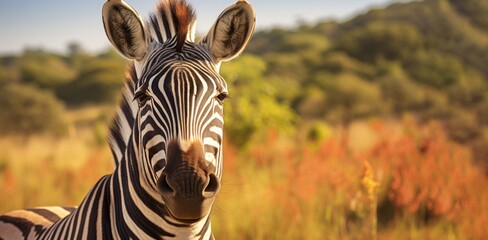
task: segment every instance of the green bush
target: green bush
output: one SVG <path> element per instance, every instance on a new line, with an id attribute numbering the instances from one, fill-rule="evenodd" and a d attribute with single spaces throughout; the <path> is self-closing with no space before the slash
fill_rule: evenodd
<path id="1" fill-rule="evenodd" d="M 463 76 L 463 63 L 451 55 L 434 50 L 429 51 L 419 51 L 406 61 L 405 67 L 410 76 L 413 80 L 431 87 L 440 88 L 447 87 L 457 82 Z"/>
<path id="2" fill-rule="evenodd" d="M 1 87 L 0 92 L 0 134 L 5 135 L 29 135 L 38 133 L 63 134 L 67 132 L 67 127 L 65 122 L 62 117 L 62 111 L 63 107 L 54 96 L 50 92 L 42 90 L 30 86 L 12 85 L 6 85 Z"/>
<path id="3" fill-rule="evenodd" d="M 23 82 L 27 83 L 31 83 L 44 88 L 50 88 L 68 83 L 74 79 L 76 75 L 76 71 L 70 68 L 62 58 L 53 54 L 46 53 L 42 51 L 36 51 L 30 50 L 25 52 L 23 56 L 19 58 L 20 70 Z"/>
<path id="4" fill-rule="evenodd" d="M 70 105 L 80 105 L 88 103 L 115 102 L 121 90 L 125 78 L 126 62 L 119 59 L 112 59 L 102 56 L 97 59 L 93 59 L 83 64 L 78 77 L 73 82 L 56 89 L 57 95 Z"/>
<path id="5" fill-rule="evenodd" d="M 345 34 L 342 37 L 338 42 L 338 49 L 343 51 L 356 58 L 368 62 L 382 60 L 391 60 L 404 59 L 414 50 L 422 47 L 423 41 L 422 36 L 414 26 L 405 23 L 397 22 L 373 22 L 366 25 L 365 27 L 356 29 Z"/>
<path id="6" fill-rule="evenodd" d="M 8 79 L 8 75 L 6 69 L 2 66 L 0 64 L 0 85 L 3 84 L 7 83 Z"/>
<path id="7" fill-rule="evenodd" d="M 351 74 L 341 74 L 330 78 L 324 77 L 323 86 L 326 92 L 326 105 L 324 107 L 327 111 L 328 119 L 333 122 L 340 123 L 346 126 L 354 120 L 374 115 L 381 115 L 384 105 L 381 97 L 381 92 L 378 86 L 355 75 Z"/>
<path id="8" fill-rule="evenodd" d="M 383 97 L 386 101 L 386 103 L 390 106 L 389 110 L 396 115 L 400 115 L 408 111 L 414 111 L 421 110 L 426 100 L 427 90 L 423 88 L 418 84 L 410 80 L 403 70 L 400 66 L 392 66 L 389 73 L 385 74 L 379 81 Z"/>
<path id="9" fill-rule="evenodd" d="M 482 0 L 450 0 L 450 1 L 458 10 L 471 18 L 473 23 L 477 24 L 476 25 L 485 29 L 488 29 L 488 14 L 487 16 L 488 8 L 488 1 Z"/>
<path id="10" fill-rule="evenodd" d="M 267 79 L 263 75 L 267 67 L 265 62 L 259 58 L 251 55 L 244 55 L 237 60 L 226 64 L 222 68 L 222 76 L 227 80 L 230 95 L 230 99 L 225 102 L 225 119 L 226 137 L 233 143 L 239 146 L 243 146 L 247 144 L 255 134 L 267 133 L 269 129 L 274 129 L 280 132 L 284 132 L 291 131 L 293 122 L 296 116 L 288 105 L 277 100 L 278 93 L 277 88 Z"/>

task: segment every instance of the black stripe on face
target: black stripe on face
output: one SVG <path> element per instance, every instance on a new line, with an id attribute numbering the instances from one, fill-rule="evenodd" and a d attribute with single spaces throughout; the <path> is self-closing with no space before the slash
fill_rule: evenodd
<path id="1" fill-rule="evenodd" d="M 156 133 L 166 139 L 184 136 L 189 137 L 196 137 L 203 140 L 207 137 L 213 138 L 220 146 L 222 137 L 218 134 L 209 131 L 210 127 L 215 126 L 222 128 L 223 123 L 219 120 L 211 119 L 215 112 L 222 116 L 222 108 L 214 98 L 216 93 L 226 90 L 226 83 L 209 62 L 207 54 L 195 45 L 187 43 L 182 54 L 167 49 L 163 49 L 152 53 L 141 79 L 153 99 L 150 103 L 151 107 L 141 109 L 141 116 L 147 117 L 140 124 L 141 131 L 149 123 L 154 130 L 147 133 L 150 137 L 143 136 L 143 146 L 148 146 L 147 144 Z M 160 151 L 163 147 L 150 145 L 150 149 L 146 149 L 148 160 L 153 160 L 153 169 L 157 171 L 162 169 L 167 162 L 151 158 Z M 204 146 L 206 152 L 214 154 L 219 162 L 219 147 Z M 189 136 L 191 130 L 192 136 Z"/>
<path id="2" fill-rule="evenodd" d="M 130 197 L 126 195 L 124 197 L 127 214 L 134 222 L 137 226 L 137 228 L 141 230 L 153 239 L 157 239 L 162 237 L 174 237 L 175 235 L 168 232 L 151 221 L 146 216 L 141 210 L 138 204 L 143 204 L 147 207 L 154 213 L 160 216 L 163 216 L 164 212 L 159 202 L 150 195 L 144 189 L 140 187 L 140 170 L 127 165 L 121 165 L 121 182 L 116 182 L 125 193 L 130 193 L 129 186 L 130 184 L 134 189 L 134 194 L 136 194 L 138 199 L 142 200 L 142 203 L 138 203 L 134 202 L 135 196 Z M 129 227 L 126 230 L 130 231 L 128 236 L 135 239 L 139 238 L 136 236 L 130 236 L 133 234 Z M 128 216 L 125 216 L 120 212 L 121 219 Z M 135 155 L 135 152 L 130 152 L 127 154 Z M 143 166 L 137 166 L 138 169 Z"/>
<path id="3" fill-rule="evenodd" d="M 153 156 L 160 152 L 165 150 L 166 148 L 165 144 L 161 143 L 159 144 L 157 144 L 153 146 L 148 149 L 147 149 L 150 160 L 151 158 L 152 160 Z M 157 159 L 160 160 L 162 159 Z"/>
<path id="4" fill-rule="evenodd" d="M 154 166 L 154 171 L 157 172 L 161 171 L 166 165 L 167 164 L 165 159 L 161 160 L 158 160 Z"/>

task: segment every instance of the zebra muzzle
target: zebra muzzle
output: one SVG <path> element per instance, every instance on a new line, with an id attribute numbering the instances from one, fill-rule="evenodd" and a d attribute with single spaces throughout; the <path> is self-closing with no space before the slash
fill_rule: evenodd
<path id="1" fill-rule="evenodd" d="M 158 187 L 168 209 L 173 217 L 180 220 L 198 220 L 206 216 L 210 211 L 211 207 L 220 188 L 220 180 L 214 173 L 210 171 L 205 160 L 202 143 L 197 141 L 182 147 L 180 142 L 173 141 L 169 143 L 167 151 L 167 164 L 161 176 L 158 181 Z"/>

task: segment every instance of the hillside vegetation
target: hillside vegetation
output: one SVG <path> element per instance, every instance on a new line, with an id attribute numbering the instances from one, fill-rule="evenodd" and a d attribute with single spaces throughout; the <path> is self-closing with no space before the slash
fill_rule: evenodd
<path id="1" fill-rule="evenodd" d="M 384 239 L 483 239 L 488 237 L 484 225 L 488 220 L 488 192 L 483 188 L 488 182 L 488 9 L 488 2 L 483 0 L 426 0 L 391 5 L 381 9 L 373 9 L 344 22 L 328 21 L 300 24 L 293 28 L 274 28 L 257 32 L 244 55 L 232 62 L 223 64 L 221 74 L 228 81 L 231 98 L 225 103 L 225 172 L 223 189 L 215 208 L 213 226 L 219 239 L 361 239 L 368 236 Z M 110 171 L 112 161 L 105 142 L 106 128 L 118 100 L 127 64 L 115 51 L 109 50 L 96 54 L 86 52 L 80 45 L 72 43 L 63 54 L 29 48 L 16 56 L 0 56 L 0 180 L 0 195 L 17 196 L 19 201 L 0 200 L 0 212 L 39 205 L 78 204 L 96 178 Z M 37 187 L 38 179 L 43 179 L 43 192 Z M 43 144 L 59 148 L 49 151 Z M 95 165 L 101 166 L 94 172 L 88 171 Z M 26 171 L 33 174 L 23 178 Z"/>
<path id="2" fill-rule="evenodd" d="M 414 114 L 421 121 L 436 119 L 443 122 L 453 140 L 474 147 L 479 161 L 486 161 L 487 154 L 484 146 L 488 146 L 486 133 L 488 101 L 488 26 L 482 19 L 487 17 L 488 8 L 484 1 L 463 1 L 432 0 L 392 5 L 384 9 L 375 9 L 343 23 L 330 22 L 302 25 L 293 30 L 275 29 L 257 33 L 249 51 L 266 63 L 265 79 L 275 85 L 277 98 L 280 102 L 291 107 L 302 120 L 322 120 L 347 126 L 353 120 L 373 117 L 399 117 L 406 113 Z"/>

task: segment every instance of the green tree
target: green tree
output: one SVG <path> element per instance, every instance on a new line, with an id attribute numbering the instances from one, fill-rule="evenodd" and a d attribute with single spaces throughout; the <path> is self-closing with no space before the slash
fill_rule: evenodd
<path id="1" fill-rule="evenodd" d="M 488 8 L 488 2 L 483 0 L 449 0 L 459 11 L 463 13 L 471 19 L 473 23 L 487 30 L 488 30 L 488 14 L 487 16 Z"/>
<path id="2" fill-rule="evenodd" d="M 8 82 L 8 76 L 7 71 L 1 64 L 0 66 L 0 87 L 3 83 L 4 84 Z"/>
<path id="3" fill-rule="evenodd" d="M 405 62 L 405 68 L 414 82 L 415 81 L 436 88 L 445 88 L 457 82 L 463 76 L 463 67 L 461 62 L 453 56 L 434 50 L 428 51 L 418 51 L 410 58 Z"/>
<path id="4" fill-rule="evenodd" d="M 22 80 L 27 83 L 33 83 L 44 88 L 50 88 L 65 84 L 73 80 L 77 73 L 67 65 L 61 57 L 56 55 L 47 53 L 43 51 L 28 50 L 24 52 L 20 59 L 20 71 L 22 76 Z"/>
<path id="5" fill-rule="evenodd" d="M 89 61 L 93 58 L 93 56 L 86 52 L 80 44 L 75 42 L 68 43 L 66 60 L 72 68 L 79 72 L 82 68 L 84 64 L 85 63 Z"/>
<path id="6" fill-rule="evenodd" d="M 266 62 L 266 72 L 268 76 L 275 76 L 283 78 L 289 78 L 294 80 L 298 82 L 303 82 L 308 75 L 310 70 L 303 60 L 301 56 L 297 54 L 285 53 L 272 53 L 263 58 Z"/>
<path id="7" fill-rule="evenodd" d="M 379 114 L 383 111 L 384 105 L 382 101 L 381 92 L 378 86 L 355 75 L 349 74 L 341 74 L 330 78 L 326 77 L 322 81 L 326 94 L 327 101 L 325 106 L 323 106 L 327 111 L 327 117 L 332 121 L 338 122 L 347 127 L 353 120 Z"/>
<path id="8" fill-rule="evenodd" d="M 379 81 L 383 97 L 386 100 L 385 103 L 389 104 L 391 108 L 390 111 L 396 115 L 400 115 L 405 112 L 409 111 L 414 112 L 421 109 L 425 103 L 427 94 L 425 88 L 423 88 L 418 84 L 410 80 L 400 65 L 394 65 L 389 67 L 388 73 L 381 77 Z"/>
<path id="9" fill-rule="evenodd" d="M 288 105 L 278 102 L 276 89 L 263 75 L 266 69 L 266 65 L 264 61 L 252 55 L 245 55 L 232 62 L 225 64 L 222 68 L 221 74 L 228 82 L 228 86 L 231 98 L 225 101 L 225 120 L 226 136 L 230 141 L 239 146 L 244 146 L 251 139 L 258 134 L 266 133 L 269 129 L 274 129 L 281 132 L 291 131 L 295 115 Z"/>
<path id="10" fill-rule="evenodd" d="M 0 134 L 6 134 L 27 135 L 41 133 L 62 134 L 66 132 L 66 124 L 62 117 L 63 106 L 57 100 L 52 93 L 29 86 L 9 84 L 0 88 L 0 113 Z"/>
<path id="11" fill-rule="evenodd" d="M 277 43 L 278 52 L 288 52 L 299 53 L 304 51 L 309 52 L 321 52 L 327 50 L 330 46 L 328 39 L 321 35 L 314 33 L 302 33 L 298 34 L 287 34 L 282 40 L 278 45 Z"/>
<path id="12" fill-rule="evenodd" d="M 374 77 L 375 71 L 374 66 L 366 64 L 351 57 L 343 52 L 334 51 L 325 53 L 321 60 L 317 65 L 318 71 L 324 71 L 330 72 L 335 74 L 346 73 L 353 73 L 357 75 L 365 78 L 370 79 Z"/>
<path id="13" fill-rule="evenodd" d="M 108 102 L 114 102 L 119 94 L 122 86 L 125 80 L 126 61 L 109 51 L 94 58 L 92 58 L 82 64 L 78 77 L 72 82 L 57 89 L 57 94 L 70 105 L 76 105 L 89 103 Z"/>
<path id="14" fill-rule="evenodd" d="M 327 111 L 328 110 L 324 107 L 327 102 L 327 97 L 324 90 L 319 88 L 315 86 L 310 86 L 302 90 L 302 94 L 298 97 L 297 102 L 296 111 L 302 118 L 307 119 L 320 119 L 324 117 Z"/>
<path id="15" fill-rule="evenodd" d="M 344 51 L 350 55 L 363 61 L 370 62 L 381 60 L 391 60 L 404 59 L 413 51 L 423 46 L 423 41 L 422 36 L 414 26 L 401 22 L 386 22 L 378 21 L 369 23 L 364 27 L 358 28 L 345 33 L 338 41 L 337 44 L 338 49 Z"/>
<path id="16" fill-rule="evenodd" d="M 483 100 L 485 94 L 488 89 L 487 82 L 480 73 L 472 69 L 468 69 L 468 70 L 463 72 L 463 73 L 458 79 L 458 81 L 447 89 L 447 93 L 450 101 L 453 105 L 469 108 L 476 105 Z"/>

